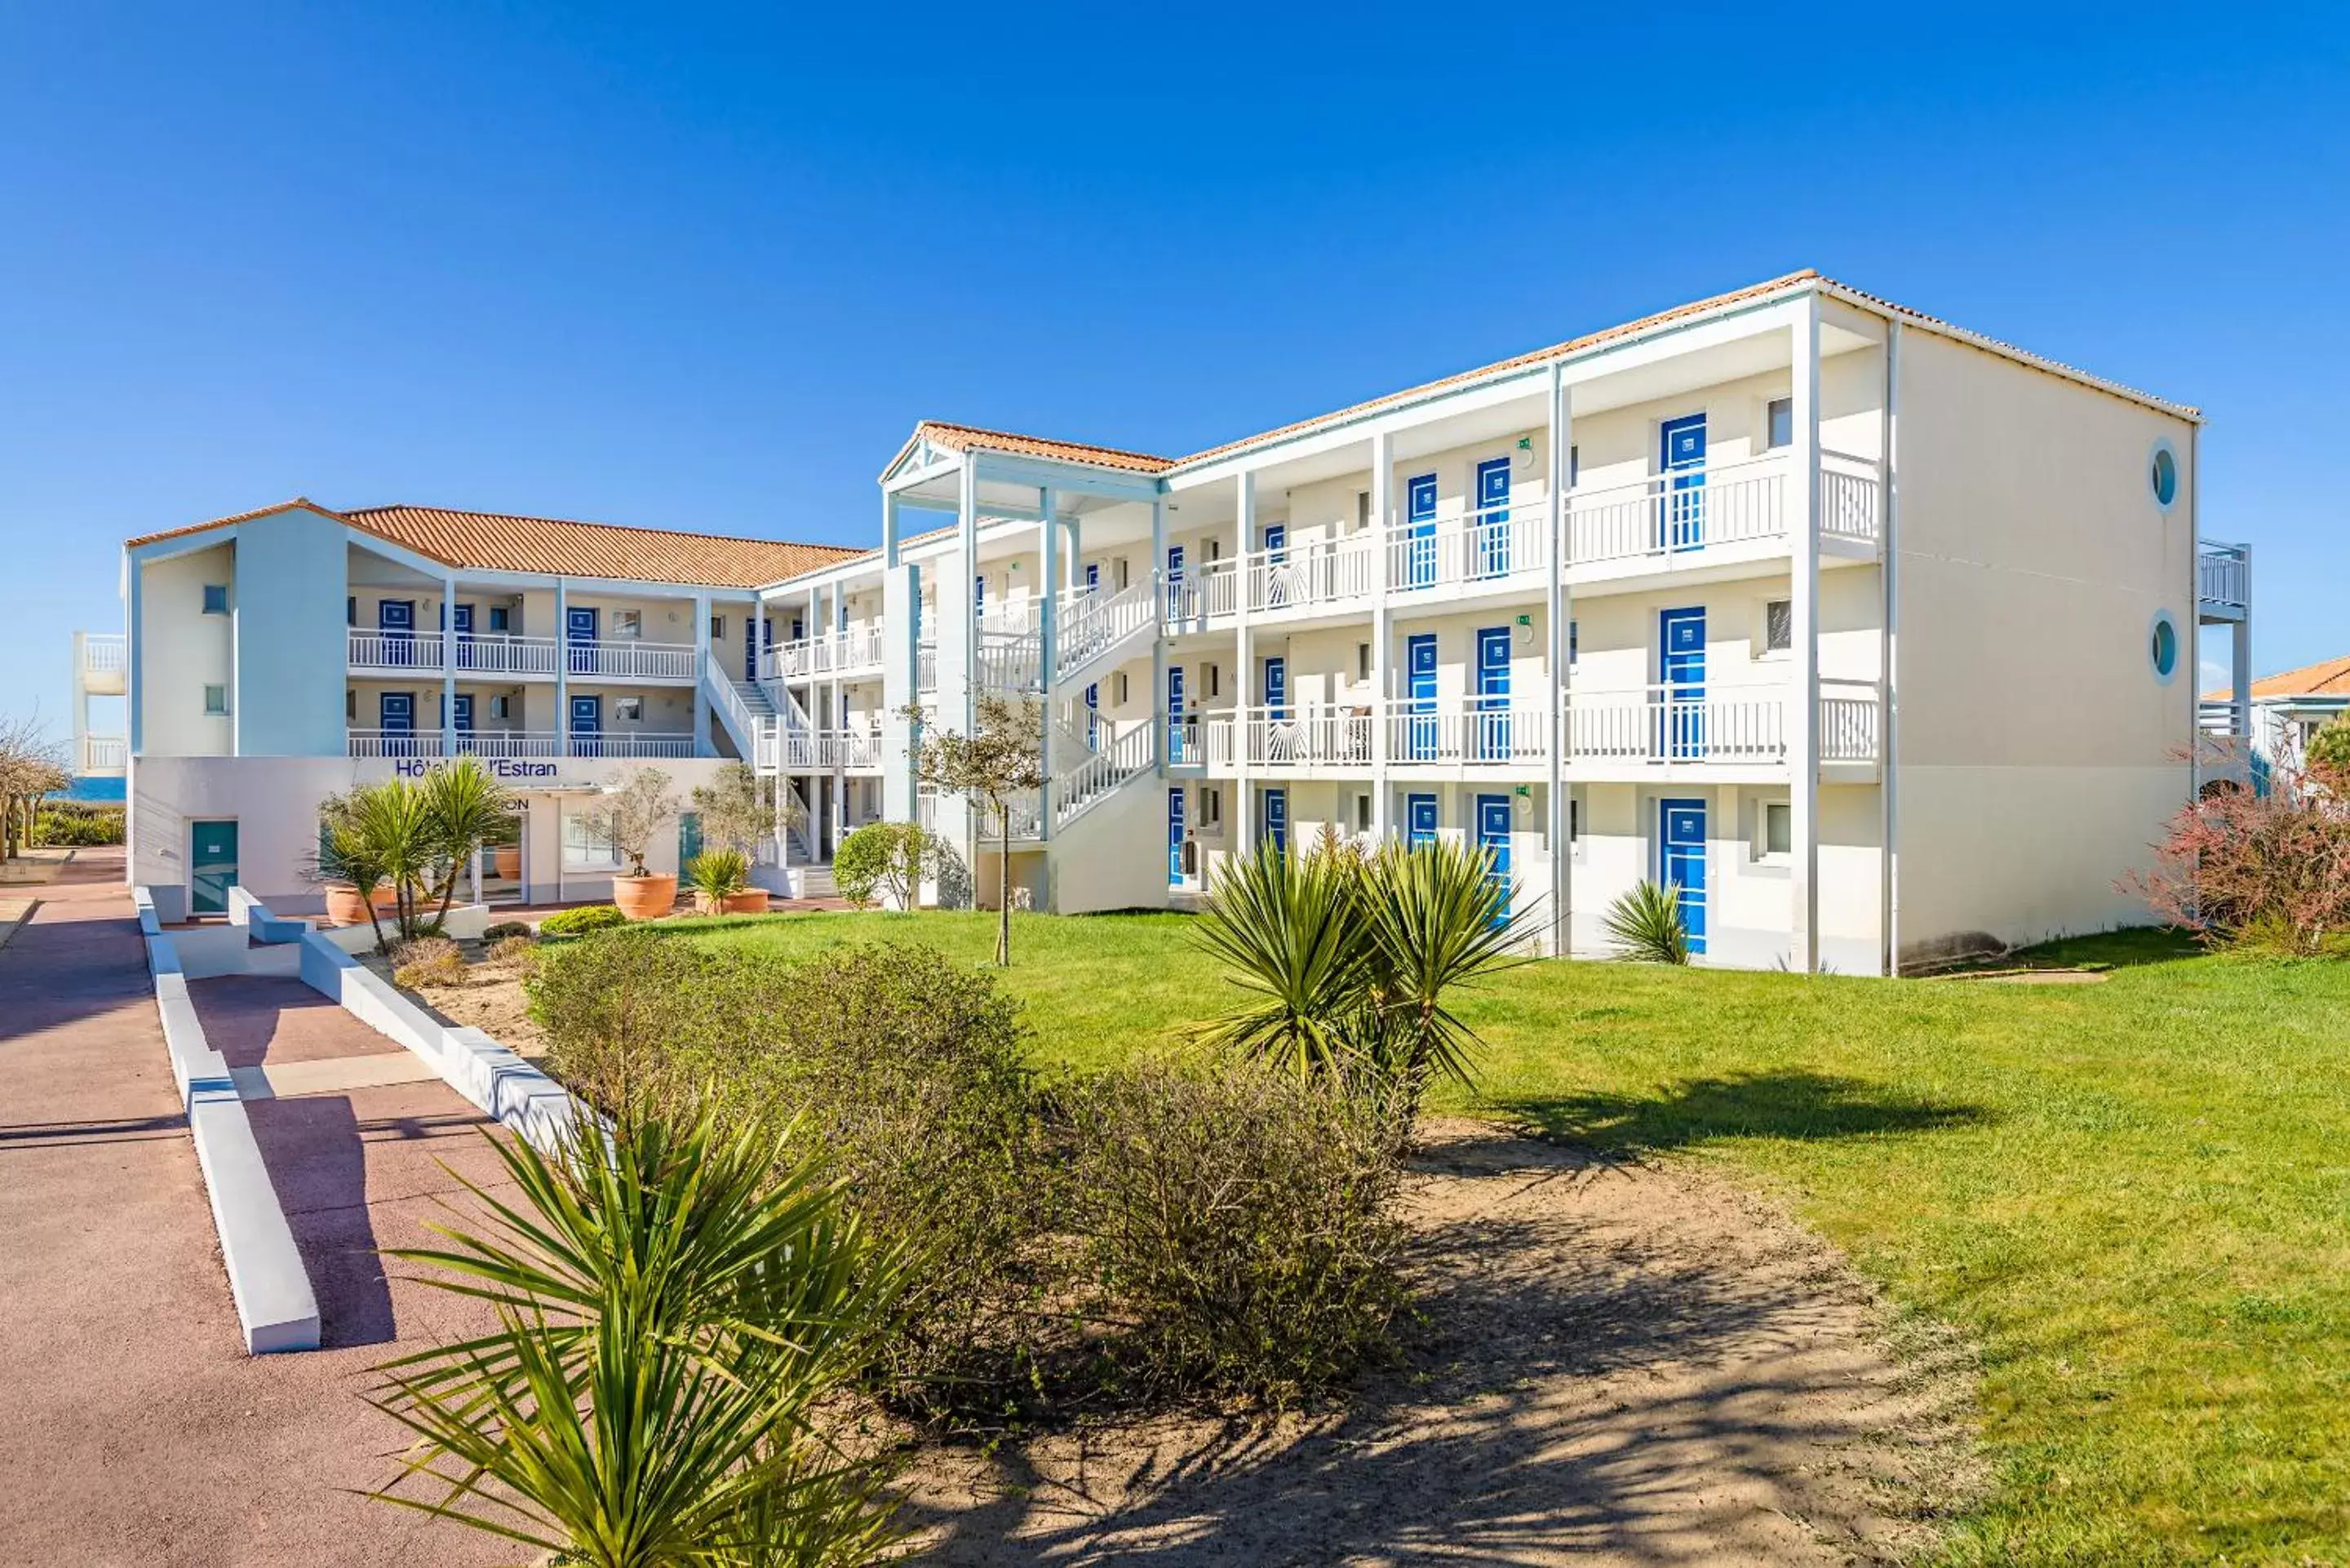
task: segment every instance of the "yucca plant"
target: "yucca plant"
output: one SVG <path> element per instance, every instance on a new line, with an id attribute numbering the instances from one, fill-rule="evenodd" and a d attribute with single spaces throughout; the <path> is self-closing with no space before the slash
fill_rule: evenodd
<path id="1" fill-rule="evenodd" d="M 694 857 L 687 867 L 689 879 L 695 889 L 710 906 L 714 907 L 728 895 L 740 892 L 749 886 L 750 862 L 740 850 L 726 848 L 705 851 Z"/>
<path id="2" fill-rule="evenodd" d="M 811 1426 L 812 1411 L 852 1376 L 889 1310 L 901 1271 L 840 1213 L 838 1189 L 793 1137 L 752 1120 L 723 1128 L 706 1107 L 671 1120 L 624 1114 L 612 1132 L 588 1122 L 548 1156 L 515 1138 L 494 1145 L 518 1200 L 465 1184 L 493 1221 L 483 1233 L 435 1225 L 445 1244 L 387 1254 L 436 1270 L 425 1282 L 493 1303 L 499 1325 L 488 1334 L 390 1361 L 370 1400 L 415 1436 L 398 1478 L 370 1495 L 518 1542 L 584 1568 L 830 1568 L 878 1560 L 892 1539 L 872 1469 L 846 1459 Z"/>
<path id="3" fill-rule="evenodd" d="M 1616 946 L 1616 956 L 1628 961 L 1685 965 L 1691 961 L 1689 938 L 1676 890 L 1645 879 L 1615 901 L 1605 917 L 1604 929 Z"/>
<path id="4" fill-rule="evenodd" d="M 1298 857 L 1265 844 L 1220 870 L 1194 937 L 1255 1001 L 1205 1030 L 1211 1041 L 1254 1058 L 1281 1062 L 1302 1075 L 1346 1076 L 1396 1110 L 1408 1124 L 1428 1083 L 1439 1073 L 1469 1082 L 1478 1037 L 1445 1003 L 1449 992 L 1519 961 L 1532 912 L 1511 913 L 1512 891 L 1486 852 L 1453 841 L 1409 847 L 1395 842 L 1367 857 L 1349 847 L 1326 846 Z"/>

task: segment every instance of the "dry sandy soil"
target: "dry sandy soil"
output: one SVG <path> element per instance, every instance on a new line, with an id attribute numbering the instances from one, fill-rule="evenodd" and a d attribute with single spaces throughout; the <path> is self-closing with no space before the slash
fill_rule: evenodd
<path id="1" fill-rule="evenodd" d="M 1930 1543 L 1934 1521 L 1968 1486 L 1969 1388 L 1960 1356 L 1912 1333 L 1897 1354 L 1883 1308 L 1825 1244 L 1755 1199 L 1690 1168 L 1617 1164 L 1464 1120 L 1434 1127 L 1410 1191 L 1427 1325 L 1407 1365 L 1360 1387 L 1343 1411 L 1265 1421 L 1171 1417 L 1045 1436 L 1014 1449 L 926 1451 L 906 1476 L 906 1511 L 930 1561 L 960 1566 L 1138 1562 L 1170 1568 L 1204 1564 L 1829 1564 L 1896 1561 Z"/>

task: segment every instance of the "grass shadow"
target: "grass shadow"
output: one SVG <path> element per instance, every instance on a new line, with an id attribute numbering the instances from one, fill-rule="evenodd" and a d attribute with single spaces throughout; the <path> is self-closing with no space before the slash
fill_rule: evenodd
<path id="1" fill-rule="evenodd" d="M 1986 964 L 1990 968 L 2123 968 L 2169 962 L 2207 955 L 2209 950 L 2190 932 L 2177 927 L 2137 928 L 2060 939 L 2015 950 Z"/>
<path id="2" fill-rule="evenodd" d="M 1880 1084 L 1848 1076 L 1784 1070 L 1732 1074 L 1682 1080 L 1648 1096 L 1596 1091 L 1546 1097 L 1494 1101 L 1495 1106 L 1524 1116 L 1547 1135 L 1612 1151 L 1633 1153 L 1667 1150 L 1737 1138 L 1827 1139 L 1915 1133 L 1984 1125 L 1995 1118 L 1984 1108 L 1896 1092 Z"/>

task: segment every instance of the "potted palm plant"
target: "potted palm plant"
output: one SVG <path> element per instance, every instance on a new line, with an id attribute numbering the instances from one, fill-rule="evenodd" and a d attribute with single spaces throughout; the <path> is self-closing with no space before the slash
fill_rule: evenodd
<path id="1" fill-rule="evenodd" d="M 626 865 L 626 871 L 613 877 L 613 903 L 631 920 L 660 919 L 674 909 L 678 878 L 674 874 L 650 872 L 644 859 L 656 834 L 677 815 L 677 802 L 670 791 L 670 776 L 660 769 L 647 768 L 632 774 L 616 774 L 602 798 L 604 804 L 587 817 L 591 829 L 608 841 Z"/>
<path id="2" fill-rule="evenodd" d="M 705 914 L 764 913 L 768 909 L 768 890 L 749 886 L 749 859 L 738 850 L 726 848 L 706 851 L 694 858 L 686 869 L 695 889 L 697 908 Z"/>

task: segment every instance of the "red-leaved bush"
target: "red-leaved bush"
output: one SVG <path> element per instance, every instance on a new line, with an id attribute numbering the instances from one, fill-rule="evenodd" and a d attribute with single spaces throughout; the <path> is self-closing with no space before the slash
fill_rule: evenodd
<path id="1" fill-rule="evenodd" d="M 2265 793 L 2230 786 L 2218 787 L 2169 819 L 2152 869 L 2132 872 L 2116 886 L 2144 898 L 2158 917 L 2196 932 L 2209 944 L 2237 943 L 2311 957 L 2350 944 L 2350 799 L 2306 777 L 2280 770 Z"/>

